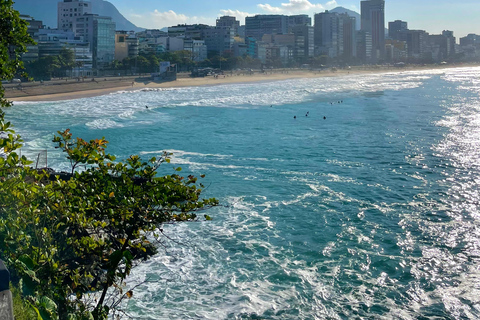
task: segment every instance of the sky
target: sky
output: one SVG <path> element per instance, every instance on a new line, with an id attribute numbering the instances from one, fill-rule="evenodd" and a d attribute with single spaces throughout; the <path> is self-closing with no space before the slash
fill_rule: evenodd
<path id="1" fill-rule="evenodd" d="M 252 16 L 256 14 L 308 14 L 313 17 L 313 14 L 340 6 L 360 12 L 360 0 L 240 0 L 172 0 L 110 0 L 128 20 L 140 27 L 149 28 L 161 28 L 184 23 L 201 23 L 215 25 L 215 19 L 223 15 L 234 15 L 243 25 L 245 16 Z M 470 33 L 480 34 L 480 0 L 386 0 L 386 28 L 389 21 L 399 20 L 408 21 L 408 29 L 421 29 L 433 34 L 438 34 L 445 30 L 453 30 L 456 37 L 463 37 Z"/>

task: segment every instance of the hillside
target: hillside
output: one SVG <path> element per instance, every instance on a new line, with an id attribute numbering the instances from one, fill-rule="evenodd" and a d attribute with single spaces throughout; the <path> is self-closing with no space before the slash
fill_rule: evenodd
<path id="1" fill-rule="evenodd" d="M 39 0 L 15 0 L 14 8 L 22 14 L 26 14 L 31 16 L 37 20 L 42 20 L 47 27 L 53 28 L 57 28 L 57 4 L 60 0 L 41 0 L 41 6 Z M 113 4 L 105 0 L 91 0 L 93 13 L 104 16 L 110 16 L 116 23 L 116 30 L 124 30 L 131 31 L 129 30 L 140 31 L 144 29 L 136 26 L 124 17 L 116 8 Z"/>

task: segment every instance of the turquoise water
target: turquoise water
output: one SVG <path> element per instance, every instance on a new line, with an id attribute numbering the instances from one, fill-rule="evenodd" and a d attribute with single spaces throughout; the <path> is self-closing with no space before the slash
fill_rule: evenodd
<path id="1" fill-rule="evenodd" d="M 25 140 L 27 149 L 49 149 L 48 164 L 58 169 L 66 169 L 66 162 L 52 150 L 51 139 L 54 131 L 69 128 L 76 135 L 89 139 L 105 136 L 110 142 L 109 151 L 122 160 L 133 153 L 149 157 L 168 149 L 173 152 L 172 166 L 163 167 L 162 172 L 171 173 L 174 166 L 181 166 L 184 174 L 205 174 L 205 196 L 218 198 L 223 205 L 210 211 L 213 221 L 168 225 L 164 230 L 174 241 L 166 240 L 158 255 L 135 269 L 127 286 L 133 286 L 143 281 L 126 307 L 134 319 L 480 319 L 480 160 L 480 68 L 455 69 L 227 85 L 209 87 L 123 92 L 100 97 L 60 102 L 19 103 L 7 113 Z"/>

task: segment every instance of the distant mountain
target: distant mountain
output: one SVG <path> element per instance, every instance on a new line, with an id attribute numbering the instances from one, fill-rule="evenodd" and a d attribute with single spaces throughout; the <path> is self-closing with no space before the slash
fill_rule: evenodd
<path id="1" fill-rule="evenodd" d="M 47 27 L 56 28 L 57 26 L 57 4 L 60 0 L 16 0 L 13 7 L 22 14 L 30 15 L 37 20 L 42 20 Z M 132 30 L 137 31 L 145 30 L 136 26 L 124 17 L 116 8 L 113 4 L 105 0 L 90 0 L 92 5 L 92 13 L 104 16 L 110 16 L 115 21 L 117 30 L 124 30 L 128 31 Z"/>
<path id="2" fill-rule="evenodd" d="M 121 30 L 130 31 L 132 30 L 137 32 L 145 29 L 136 26 L 124 17 L 113 4 L 108 1 L 102 0 L 91 0 L 92 6 L 92 12 L 104 16 L 110 16 L 116 23 L 116 30 Z"/>
<path id="3" fill-rule="evenodd" d="M 349 16 L 357 18 L 356 19 L 356 30 L 360 30 L 361 26 L 361 15 L 358 13 L 352 10 L 347 9 L 343 7 L 337 7 L 328 11 L 330 12 L 334 12 L 342 14 L 343 13 L 347 13 Z"/>

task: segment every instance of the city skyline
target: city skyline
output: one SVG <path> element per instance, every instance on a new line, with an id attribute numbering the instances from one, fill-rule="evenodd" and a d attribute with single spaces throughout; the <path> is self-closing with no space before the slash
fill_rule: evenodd
<path id="1" fill-rule="evenodd" d="M 131 7 L 131 0 L 110 0 L 125 17 L 140 27 L 149 28 L 162 28 L 178 24 L 202 23 L 211 25 L 215 25 L 215 19 L 223 15 L 229 15 L 236 16 L 243 26 L 245 16 L 252 16 L 258 14 L 309 14 L 312 18 L 314 13 L 319 13 L 340 6 L 360 13 L 360 0 L 334 0 L 330 1 L 286 0 L 245 0 L 241 2 L 230 0 L 224 0 L 219 8 L 217 2 L 204 0 L 195 2 L 180 0 L 174 2 L 153 0 L 145 0 L 136 3 L 135 7 Z M 386 0 L 385 9 L 385 15 L 386 27 L 390 21 L 399 20 L 407 21 L 410 29 L 420 29 L 436 35 L 444 30 L 452 30 L 457 38 L 463 37 L 470 33 L 480 34 L 480 24 L 476 21 L 480 15 L 480 3 L 476 0 L 468 0 L 453 4 L 446 0 L 424 0 L 420 1 L 406 0 Z"/>

